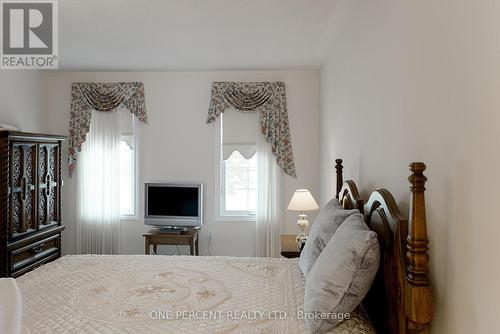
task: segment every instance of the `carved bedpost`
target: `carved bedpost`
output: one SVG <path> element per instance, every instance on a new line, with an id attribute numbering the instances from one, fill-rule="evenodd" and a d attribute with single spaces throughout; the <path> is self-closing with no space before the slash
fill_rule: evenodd
<path id="1" fill-rule="evenodd" d="M 335 160 L 336 164 L 336 167 L 335 165 L 336 171 L 336 198 L 339 199 L 339 194 L 342 188 L 343 184 L 343 168 L 342 164 L 343 160 L 341 159 L 337 159 Z"/>
<path id="2" fill-rule="evenodd" d="M 428 247 L 427 228 L 425 204 L 425 183 L 427 179 L 423 173 L 426 168 L 425 164 L 421 162 L 412 162 L 409 167 L 412 173 L 409 177 L 411 196 L 409 221 L 407 243 L 407 265 L 406 270 L 405 307 L 409 333 L 430 333 L 429 325 L 432 318 L 432 290 L 428 276 Z"/>

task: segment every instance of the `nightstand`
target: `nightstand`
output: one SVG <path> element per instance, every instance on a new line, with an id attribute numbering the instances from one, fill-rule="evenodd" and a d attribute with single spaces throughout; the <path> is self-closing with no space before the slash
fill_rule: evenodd
<path id="1" fill-rule="evenodd" d="M 296 240 L 297 235 L 281 235 L 281 255 L 286 258 L 295 258 L 300 257 L 301 250 L 298 248 Z"/>

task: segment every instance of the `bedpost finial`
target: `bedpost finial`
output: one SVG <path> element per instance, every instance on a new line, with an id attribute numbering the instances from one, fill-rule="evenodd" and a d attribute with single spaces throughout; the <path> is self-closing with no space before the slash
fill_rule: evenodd
<path id="1" fill-rule="evenodd" d="M 421 162 L 412 162 L 411 164 L 410 162 L 409 168 L 412 172 L 417 174 L 421 174 L 426 170 L 426 166 L 425 163 Z"/>
<path id="2" fill-rule="evenodd" d="M 343 168 L 342 164 L 343 160 L 341 159 L 337 159 L 335 160 L 336 164 L 335 166 L 336 170 L 336 198 L 339 199 L 339 194 L 342 188 L 343 184 Z"/>
<path id="3" fill-rule="evenodd" d="M 408 180 L 411 184 L 410 189 L 413 193 L 413 191 L 421 192 L 425 191 L 425 184 L 427 180 L 426 176 L 422 173 L 426 170 L 426 165 L 422 162 L 414 162 L 410 163 L 409 168 L 412 173 L 408 178 Z"/>
<path id="4" fill-rule="evenodd" d="M 425 185 L 427 178 L 423 173 L 426 168 L 425 164 L 421 162 L 414 162 L 409 165 L 409 169 L 413 173 L 407 178 L 411 185 L 410 189 L 412 196 L 410 203 L 410 210 L 409 225 L 407 243 L 407 257 L 409 261 L 409 265 L 407 269 L 407 279 L 414 284 L 421 285 L 426 285 L 429 283 L 427 275 L 428 271 L 428 248 L 427 227 L 425 203 Z"/>
<path id="5" fill-rule="evenodd" d="M 405 313 L 408 320 L 408 325 L 417 330 L 411 332 L 429 333 L 429 325 L 432 319 L 432 304 L 433 294 L 431 285 L 428 276 L 429 247 L 428 246 L 429 242 L 427 234 L 427 227 L 425 203 L 425 183 L 427 179 L 423 173 L 426 168 L 425 164 L 421 162 L 414 162 L 409 165 L 409 169 L 413 173 L 407 178 L 410 183 L 411 198 L 409 214 L 408 233 L 406 244 L 407 251 L 406 278 L 407 283 L 405 287 Z"/>
<path id="6" fill-rule="evenodd" d="M 342 173 L 343 169 L 343 164 L 342 166 L 343 160 L 341 159 L 337 159 L 335 160 L 336 164 L 335 166 L 337 174 Z"/>

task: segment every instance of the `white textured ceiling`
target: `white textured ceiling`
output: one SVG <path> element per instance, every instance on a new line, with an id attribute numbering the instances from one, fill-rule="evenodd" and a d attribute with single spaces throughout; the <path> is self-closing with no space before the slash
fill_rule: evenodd
<path id="1" fill-rule="evenodd" d="M 329 32 L 335 1 L 331 0 L 59 0 L 59 36 L 60 70 L 213 70 L 236 69 L 270 69 L 319 68 L 325 58 L 330 45 Z"/>

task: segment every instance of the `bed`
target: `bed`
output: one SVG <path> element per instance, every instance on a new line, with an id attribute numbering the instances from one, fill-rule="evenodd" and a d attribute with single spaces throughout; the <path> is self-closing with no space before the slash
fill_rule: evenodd
<path id="1" fill-rule="evenodd" d="M 200 333 L 304 333 L 303 322 L 297 317 L 304 298 L 304 279 L 295 259 L 212 257 L 178 256 L 122 256 L 85 255 L 81 256 L 66 256 L 25 275 L 17 280 L 23 296 L 29 296 L 24 302 L 23 333 L 175 333 L 179 334 Z M 358 310 L 331 333 L 343 333 L 368 334 L 373 332 L 370 323 L 365 314 Z"/>
<path id="2" fill-rule="evenodd" d="M 304 301 L 304 278 L 295 259 L 174 256 L 124 256 L 83 255 L 64 257 L 17 278 L 23 299 L 22 333 L 180 333 L 307 333 L 301 314 Z M 372 193 L 366 204 L 361 200 L 355 182 L 342 180 L 342 161 L 337 159 L 337 183 L 336 194 L 344 208 L 359 208 L 365 215 L 366 222 L 378 235 L 381 251 L 380 267 L 372 287 L 363 302 L 349 317 L 329 333 L 371 334 L 376 332 L 390 334 L 429 333 L 429 325 L 432 315 L 432 290 L 427 277 L 427 241 L 425 213 L 423 163 L 410 164 L 411 174 L 410 179 L 412 196 L 409 221 L 402 216 L 392 195 L 386 190 L 380 189 Z"/>

